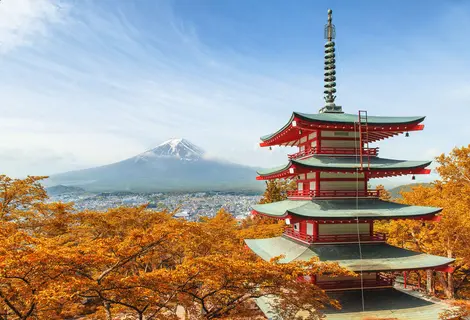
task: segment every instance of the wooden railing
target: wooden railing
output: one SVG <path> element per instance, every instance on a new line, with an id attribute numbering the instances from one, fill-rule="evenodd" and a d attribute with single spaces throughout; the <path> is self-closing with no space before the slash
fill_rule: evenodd
<path id="1" fill-rule="evenodd" d="M 328 235 L 308 235 L 304 233 L 297 231 L 292 228 L 288 228 L 284 231 L 284 235 L 294 239 L 300 240 L 304 242 L 311 243 L 330 243 L 353 242 L 359 242 L 359 240 L 362 242 L 386 242 L 386 234 L 378 232 L 374 232 L 372 235 L 368 234 L 359 234 L 359 238 L 357 234 L 350 234 Z"/>
<path id="2" fill-rule="evenodd" d="M 333 155 L 337 156 L 350 155 L 355 155 L 360 153 L 359 148 L 346 148 L 324 147 L 321 148 L 313 147 L 312 148 L 292 154 L 288 155 L 288 159 L 296 159 L 316 154 L 325 155 Z M 367 156 L 377 156 L 379 148 L 378 147 L 374 148 L 362 148 L 362 154 Z"/>
<path id="3" fill-rule="evenodd" d="M 366 197 L 377 198 L 380 196 L 380 192 L 377 190 L 369 190 L 365 191 L 361 190 L 293 190 L 287 192 L 287 197 L 301 197 L 305 198 L 316 197 L 330 198 L 343 197 L 359 197 L 363 198 Z"/>
<path id="4" fill-rule="evenodd" d="M 361 280 L 360 278 L 352 280 L 346 280 L 328 281 L 318 282 L 317 285 L 321 288 L 325 290 L 343 289 L 354 288 L 358 288 L 365 287 L 363 288 L 382 287 L 389 287 L 393 285 L 393 278 L 380 275 L 375 279 L 365 279 Z"/>

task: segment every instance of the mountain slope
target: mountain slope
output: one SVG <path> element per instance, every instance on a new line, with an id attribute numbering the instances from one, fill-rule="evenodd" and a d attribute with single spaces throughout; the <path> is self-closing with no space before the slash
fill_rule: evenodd
<path id="1" fill-rule="evenodd" d="M 265 185 L 255 180 L 256 174 L 255 168 L 205 158 L 203 150 L 184 139 L 171 139 L 154 148 L 136 156 L 122 161 L 104 166 L 52 175 L 47 182 L 48 186 L 57 184 L 79 186 L 88 191 L 101 192 L 106 191 L 110 192 L 115 191 L 149 192 L 168 191 L 223 191 L 262 190 Z"/>

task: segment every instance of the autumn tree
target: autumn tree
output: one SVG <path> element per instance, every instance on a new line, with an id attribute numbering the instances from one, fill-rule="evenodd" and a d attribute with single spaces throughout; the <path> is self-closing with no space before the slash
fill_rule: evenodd
<path id="1" fill-rule="evenodd" d="M 454 148 L 448 155 L 444 154 L 436 158 L 438 164 L 437 171 L 442 178 L 428 186 L 415 186 L 408 192 L 401 192 L 403 198 L 398 201 L 405 204 L 439 207 L 443 209 L 440 222 L 422 222 L 414 220 L 401 220 L 389 222 L 386 226 L 389 243 L 414 250 L 456 259 L 454 264 L 455 270 L 454 274 L 437 272 L 438 284 L 448 298 L 455 296 L 467 298 L 470 294 L 470 284 L 468 280 L 470 273 L 470 249 L 467 244 L 470 240 L 470 147 Z"/>
<path id="2" fill-rule="evenodd" d="M 379 193 L 379 198 L 384 201 L 391 201 L 391 194 L 388 190 L 387 191 L 383 185 L 378 185 L 377 184 L 376 189 Z"/>
<path id="3" fill-rule="evenodd" d="M 339 306 L 331 299 L 313 283 L 298 281 L 299 277 L 316 274 L 342 275 L 351 273 L 336 265 L 312 261 L 280 264 L 278 259 L 269 262 L 262 260 L 244 246 L 242 240 L 246 235 L 246 229 L 241 228 L 230 214 L 222 210 L 213 218 L 192 222 L 172 218 L 172 212 L 156 212 L 143 206 L 131 208 L 116 208 L 102 212 L 90 211 L 76 212 L 71 204 L 47 203 L 46 193 L 39 184 L 40 177 L 16 180 L 3 177 L 3 218 L 0 222 L 0 308 L 4 319 L 61 319 L 79 316 L 91 319 L 111 319 L 127 315 L 139 319 L 176 319 L 178 310 L 183 310 L 190 319 L 211 319 L 244 315 L 249 318 L 256 313 L 252 307 L 254 298 L 270 295 L 278 297 L 278 309 L 287 319 L 301 311 L 306 312 L 310 319 L 317 318 L 322 308 L 328 305 Z"/>
<path id="4" fill-rule="evenodd" d="M 283 220 L 276 219 L 261 215 L 254 215 L 249 217 L 242 222 L 242 226 L 245 231 L 247 238 L 262 238 L 276 236 L 282 234 L 285 225 Z M 287 199 L 287 192 L 296 189 L 296 183 L 294 180 L 276 179 L 272 180 L 266 181 L 266 189 L 259 203 L 264 204 L 281 201 Z"/>
<path id="5" fill-rule="evenodd" d="M 44 177 L 29 177 L 25 179 L 13 179 L 0 175 L 0 306 L 3 318 L 32 319 L 62 319 L 66 316 L 77 312 L 81 306 L 74 303 L 71 292 L 66 284 L 74 276 L 73 271 L 69 267 L 72 249 L 67 246 L 66 229 L 61 229 L 60 214 L 69 215 L 70 205 L 60 204 L 47 204 L 43 202 L 47 197 L 46 192 L 38 182 Z"/>
<path id="6" fill-rule="evenodd" d="M 296 189 L 296 183 L 294 180 L 278 179 L 275 179 L 266 181 L 266 189 L 260 201 L 260 204 L 270 203 L 285 200 L 287 199 L 287 192 Z"/>

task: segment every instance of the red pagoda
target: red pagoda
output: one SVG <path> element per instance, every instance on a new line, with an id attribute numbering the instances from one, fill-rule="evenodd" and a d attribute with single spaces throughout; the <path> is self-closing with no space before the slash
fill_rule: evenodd
<path id="1" fill-rule="evenodd" d="M 331 278 L 324 276 L 311 279 L 321 288 L 329 292 L 343 304 L 343 311 L 327 315 L 329 319 L 352 319 L 356 313 L 377 315 L 377 309 L 385 316 L 405 315 L 402 319 L 419 319 L 418 315 L 426 315 L 421 319 L 437 319 L 442 306 L 432 302 L 427 305 L 422 305 L 423 300 L 393 288 L 396 274 L 400 272 L 403 276 L 406 289 L 406 276 L 410 271 L 425 270 L 448 272 L 453 259 L 420 253 L 392 246 L 386 243 L 386 235 L 374 231 L 374 220 L 411 219 L 426 221 L 438 221 L 440 208 L 405 205 L 380 200 L 378 191 L 368 189 L 370 179 L 409 175 L 428 174 L 431 161 L 412 161 L 380 158 L 378 147 L 370 147 L 371 143 L 414 131 L 422 131 L 424 116 L 406 117 L 369 116 L 365 110 L 354 114 L 344 113 L 341 106 L 335 104 L 336 83 L 335 60 L 335 29 L 332 23 L 332 11 L 328 10 L 328 23 L 325 28 L 325 104 L 316 114 L 294 112 L 287 123 L 275 133 L 261 137 L 261 147 L 283 146 L 298 147 L 298 152 L 289 155 L 287 164 L 275 168 L 258 171 L 258 180 L 291 179 L 296 181 L 297 189 L 288 193 L 288 200 L 253 206 L 253 213 L 284 220 L 287 226 L 283 236 L 269 239 L 246 239 L 246 245 L 264 260 L 283 255 L 281 262 L 299 261 L 317 257 L 322 261 L 335 262 L 358 273 L 359 277 Z M 258 300 L 258 304 L 268 317 L 274 318 L 265 297 Z M 414 298 L 416 303 L 404 309 L 400 303 L 409 304 Z"/>

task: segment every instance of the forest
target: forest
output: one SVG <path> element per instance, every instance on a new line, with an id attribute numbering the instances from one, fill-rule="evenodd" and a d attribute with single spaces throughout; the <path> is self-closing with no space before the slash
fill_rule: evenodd
<path id="1" fill-rule="evenodd" d="M 0 319 L 217 319 L 225 318 L 256 319 L 260 314 L 252 299 L 266 295 L 277 295 L 279 312 L 289 319 L 300 311 L 307 312 L 309 319 L 317 319 L 325 306 L 339 307 L 337 302 L 331 299 L 313 284 L 297 279 L 313 274 L 350 274 L 336 264 L 315 261 L 281 264 L 276 260 L 267 262 L 259 258 L 244 246 L 243 239 L 274 236 L 282 233 L 283 225 L 250 219 L 239 225 L 233 217 L 222 209 L 214 218 L 193 222 L 173 218 L 174 212 L 158 212 L 144 207 L 121 207 L 103 212 L 74 210 L 73 204 L 48 202 L 46 193 L 40 182 L 44 177 L 29 177 L 25 179 L 15 179 L 0 175 Z"/>

